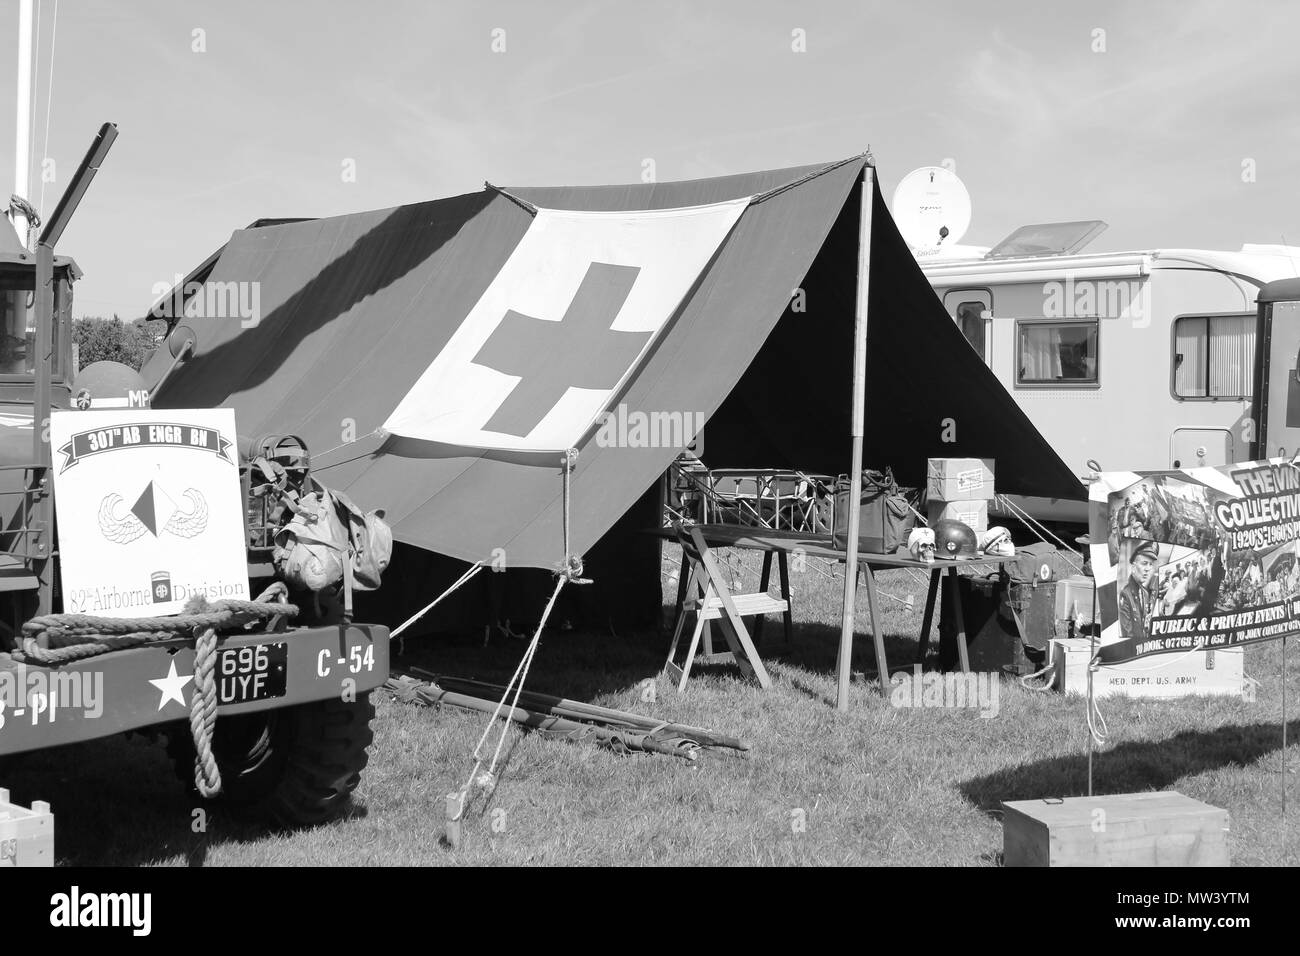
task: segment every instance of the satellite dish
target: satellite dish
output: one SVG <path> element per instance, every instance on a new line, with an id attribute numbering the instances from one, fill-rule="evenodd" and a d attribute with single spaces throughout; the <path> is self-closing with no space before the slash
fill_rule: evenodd
<path id="1" fill-rule="evenodd" d="M 915 170 L 905 176 L 895 189 L 892 205 L 894 219 L 904 239 L 913 250 L 933 250 L 958 244 L 969 227 L 971 218 L 971 201 L 968 191 L 956 174 L 943 167 L 927 166 Z"/>

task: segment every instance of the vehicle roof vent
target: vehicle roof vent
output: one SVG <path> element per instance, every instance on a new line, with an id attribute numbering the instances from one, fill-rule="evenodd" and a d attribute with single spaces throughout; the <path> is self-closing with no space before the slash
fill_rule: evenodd
<path id="1" fill-rule="evenodd" d="M 985 259 L 997 259 L 1075 254 L 1080 251 L 1107 228 L 1107 223 L 1100 220 L 1088 220 L 1025 225 L 1018 228 L 996 245 L 985 255 Z"/>

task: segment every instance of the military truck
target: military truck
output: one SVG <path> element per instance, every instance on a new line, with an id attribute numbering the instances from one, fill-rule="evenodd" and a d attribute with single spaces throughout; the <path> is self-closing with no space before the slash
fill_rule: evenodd
<path id="1" fill-rule="evenodd" d="M 80 273 L 74 260 L 54 254 L 55 246 L 118 134 L 114 124 L 104 124 L 30 253 L 7 226 L 0 228 L 0 564 L 0 786 L 8 756 L 132 731 L 165 737 L 181 778 L 194 786 L 196 744 L 190 723 L 195 691 L 196 638 L 190 633 L 45 665 L 25 652 L 25 625 L 65 611 L 54 495 L 54 450 L 48 433 L 51 412 L 102 407 L 147 408 L 150 387 L 133 369 L 97 366 L 92 384 L 81 382 L 73 361 L 71 317 L 73 286 Z M 221 800 L 266 813 L 283 825 L 313 825 L 337 815 L 358 783 L 372 742 L 370 692 L 388 677 L 388 633 L 385 628 L 352 622 L 346 612 L 319 617 L 313 626 L 295 626 L 287 615 L 275 615 L 270 626 L 238 627 L 216 635 L 217 715 L 206 742 L 221 773 Z M 274 502 L 252 494 L 258 482 L 249 465 L 258 454 L 274 457 L 287 441 L 273 437 L 238 445 L 250 579 L 266 583 L 275 575 L 269 552 L 276 523 Z M 289 439 L 301 463 L 306 451 Z M 185 373 L 179 361 L 167 370 Z"/>

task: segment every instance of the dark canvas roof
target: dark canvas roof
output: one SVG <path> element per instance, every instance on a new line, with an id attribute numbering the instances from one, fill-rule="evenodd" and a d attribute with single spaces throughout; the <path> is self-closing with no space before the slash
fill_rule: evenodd
<path id="1" fill-rule="evenodd" d="M 525 205 L 496 190 L 354 215 L 238 231 L 222 252 L 207 281 L 259 281 L 261 322 L 245 330 L 236 319 L 197 321 L 198 353 L 165 385 L 158 407 L 232 406 L 243 438 L 291 432 L 308 439 L 327 484 L 344 490 L 365 507 L 385 507 L 399 540 L 465 560 L 485 560 L 499 547 L 513 566 L 551 567 L 562 558 L 560 461 L 541 466 L 494 452 L 471 453 L 373 434 L 462 321 L 526 231 L 532 217 Z M 858 203 L 864 158 L 856 158 L 830 168 L 804 167 L 677 183 L 509 189 L 528 203 L 559 209 L 620 210 L 671 208 L 724 201 L 798 183 L 749 206 L 619 401 L 631 410 L 700 412 L 712 417 L 705 431 L 705 459 L 716 465 L 795 466 L 834 473 L 847 470 Z M 928 454 L 997 457 L 999 491 L 1055 497 L 1085 497 L 1082 488 L 976 356 L 936 299 L 875 192 L 868 381 L 868 463 L 892 463 L 903 480 L 917 480 Z M 572 551 L 586 551 L 660 475 L 677 453 L 671 448 L 603 448 L 591 441 L 582 451 L 573 480 Z M 944 418 L 956 418 L 956 444 L 941 441 Z M 793 290 L 805 286 L 806 311 L 790 310 Z"/>

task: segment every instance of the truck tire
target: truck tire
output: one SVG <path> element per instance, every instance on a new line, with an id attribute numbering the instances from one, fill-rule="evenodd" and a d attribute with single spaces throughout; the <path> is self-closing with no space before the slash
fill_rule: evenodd
<path id="1" fill-rule="evenodd" d="M 346 806 L 368 761 L 368 749 L 374 738 L 370 724 L 375 712 L 368 693 L 353 702 L 331 699 L 255 713 L 218 717 L 212 745 L 222 777 L 222 792 L 218 798 L 233 807 L 251 810 L 270 817 L 276 824 L 291 828 L 314 826 L 335 818 Z M 186 723 L 168 735 L 168 752 L 181 779 L 194 791 L 195 748 Z"/>

